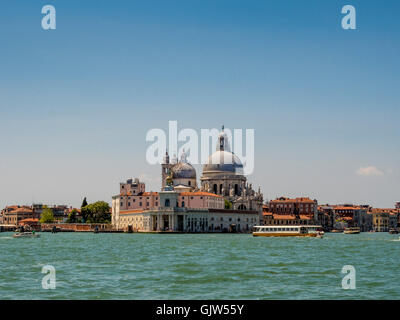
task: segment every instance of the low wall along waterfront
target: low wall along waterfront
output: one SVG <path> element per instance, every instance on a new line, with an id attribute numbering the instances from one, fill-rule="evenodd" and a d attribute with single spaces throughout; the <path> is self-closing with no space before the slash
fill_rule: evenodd
<path id="1" fill-rule="evenodd" d="M 111 224 L 95 224 L 75 223 L 44 223 L 46 224 L 41 224 L 41 231 L 44 232 L 51 232 L 55 226 L 59 232 L 94 232 L 97 226 L 99 232 L 117 232 L 113 228 Z"/>

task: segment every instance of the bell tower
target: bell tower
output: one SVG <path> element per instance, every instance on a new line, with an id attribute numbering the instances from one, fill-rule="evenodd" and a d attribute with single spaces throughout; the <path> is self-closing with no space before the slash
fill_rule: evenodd
<path id="1" fill-rule="evenodd" d="M 162 172 L 162 178 L 161 189 L 163 190 L 166 185 L 166 179 L 168 175 L 170 168 L 171 170 L 172 164 L 171 165 L 170 162 L 168 151 L 166 151 L 166 153 L 163 159 L 163 162 L 161 166 Z"/>

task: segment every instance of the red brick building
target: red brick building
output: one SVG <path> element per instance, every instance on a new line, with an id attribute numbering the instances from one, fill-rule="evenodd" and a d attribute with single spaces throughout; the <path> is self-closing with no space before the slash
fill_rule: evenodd
<path id="1" fill-rule="evenodd" d="M 301 197 L 292 199 L 283 197 L 277 199 L 269 201 L 269 211 L 275 214 L 297 214 L 295 213 L 306 215 L 310 215 L 314 217 L 318 210 L 318 203 L 316 199 L 312 200 L 307 197 Z"/>
<path id="2" fill-rule="evenodd" d="M 274 200 L 271 200 L 268 204 L 263 206 L 263 223 L 266 225 L 290 225 L 315 224 L 315 220 L 317 216 L 318 212 L 318 204 L 317 200 L 313 200 L 304 197 L 291 199 L 289 198 L 282 197 Z"/>

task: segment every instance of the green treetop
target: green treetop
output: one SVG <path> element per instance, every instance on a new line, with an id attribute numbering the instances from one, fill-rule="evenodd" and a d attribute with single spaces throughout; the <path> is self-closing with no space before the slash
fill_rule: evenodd
<path id="1" fill-rule="evenodd" d="M 87 197 L 84 197 L 81 207 L 82 208 L 87 206 L 88 204 L 86 198 Z"/>
<path id="2" fill-rule="evenodd" d="M 231 209 L 232 207 L 232 203 L 226 199 L 225 200 L 225 209 Z"/>
<path id="3" fill-rule="evenodd" d="M 77 209 L 73 209 L 69 214 L 68 216 L 67 223 L 76 223 L 77 221 L 77 216 L 78 212 Z"/>
<path id="4" fill-rule="evenodd" d="M 83 220 L 87 223 L 109 223 L 111 220 L 110 208 L 109 204 L 103 201 L 98 201 L 96 202 L 88 205 L 84 207 L 82 207 L 81 212 Z"/>
<path id="5" fill-rule="evenodd" d="M 43 223 L 52 223 L 54 220 L 54 215 L 52 210 L 46 206 L 45 206 L 41 214 L 40 222 Z"/>

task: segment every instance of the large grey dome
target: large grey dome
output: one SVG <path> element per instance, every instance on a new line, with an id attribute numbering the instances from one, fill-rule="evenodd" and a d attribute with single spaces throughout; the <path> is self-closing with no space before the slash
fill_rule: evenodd
<path id="1" fill-rule="evenodd" d="M 235 174 L 243 174 L 243 166 L 239 158 L 234 154 L 232 152 L 220 150 L 215 152 L 209 157 L 207 163 L 203 167 L 203 173 L 220 172 L 225 172 Z"/>
<path id="2" fill-rule="evenodd" d="M 243 175 L 243 166 L 238 156 L 237 156 L 230 150 L 229 139 L 228 134 L 224 131 L 224 127 L 223 125 L 222 130 L 218 136 L 218 142 L 216 148 L 217 151 L 212 154 L 208 159 L 207 163 L 203 167 L 203 174 L 212 173 L 224 172 L 234 174 Z"/>

